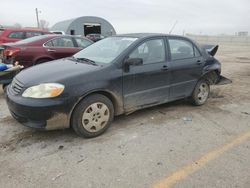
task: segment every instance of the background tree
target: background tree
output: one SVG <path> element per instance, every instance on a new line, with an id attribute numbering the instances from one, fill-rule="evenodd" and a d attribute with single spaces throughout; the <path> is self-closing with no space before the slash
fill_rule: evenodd
<path id="1" fill-rule="evenodd" d="M 48 21 L 41 19 L 40 22 L 40 28 L 44 29 L 48 29 L 49 23 Z"/>

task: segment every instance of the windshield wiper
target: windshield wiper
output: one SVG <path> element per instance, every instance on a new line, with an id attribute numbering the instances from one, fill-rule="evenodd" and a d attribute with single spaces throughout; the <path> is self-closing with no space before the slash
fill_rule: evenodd
<path id="1" fill-rule="evenodd" d="M 73 56 L 72 55 L 73 59 L 75 59 L 77 61 L 86 62 L 93 65 L 97 66 L 97 63 L 94 61 L 87 58 L 77 58 Z"/>

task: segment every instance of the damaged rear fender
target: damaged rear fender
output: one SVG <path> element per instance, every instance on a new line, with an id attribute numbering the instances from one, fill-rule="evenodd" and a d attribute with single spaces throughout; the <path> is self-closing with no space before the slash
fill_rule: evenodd
<path id="1" fill-rule="evenodd" d="M 232 82 L 233 81 L 221 75 L 220 74 L 218 71 L 215 70 L 211 70 L 213 71 L 207 72 L 201 77 L 206 80 L 207 80 L 210 85 L 222 85 L 231 84 Z"/>
<path id="2" fill-rule="evenodd" d="M 220 75 L 220 76 L 217 82 L 216 81 L 216 85 L 222 85 L 231 84 L 232 82 L 233 81 L 225 77 Z"/>
<path id="3" fill-rule="evenodd" d="M 213 58 L 211 58 L 212 64 L 209 63 L 209 61 L 207 61 L 208 63 L 203 69 L 202 78 L 207 80 L 208 81 L 210 85 L 217 83 L 217 82 L 219 79 L 221 71 L 221 66 L 219 62 L 215 63 L 214 62 L 214 61 L 218 61 Z"/>

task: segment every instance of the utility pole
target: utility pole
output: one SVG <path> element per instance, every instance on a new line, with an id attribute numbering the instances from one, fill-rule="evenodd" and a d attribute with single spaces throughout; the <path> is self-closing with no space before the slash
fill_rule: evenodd
<path id="1" fill-rule="evenodd" d="M 39 12 L 37 8 L 35 9 L 36 13 L 37 25 L 38 28 L 40 28 L 39 19 L 38 14 Z"/>

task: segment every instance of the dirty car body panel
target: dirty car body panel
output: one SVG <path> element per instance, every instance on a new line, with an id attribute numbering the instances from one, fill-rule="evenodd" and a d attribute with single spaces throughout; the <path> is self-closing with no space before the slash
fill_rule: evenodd
<path id="1" fill-rule="evenodd" d="M 128 34 L 126 35 L 120 35 L 104 39 L 81 51 L 72 57 L 58 60 L 33 67 L 23 71 L 16 76 L 7 90 L 6 98 L 9 109 L 14 118 L 26 126 L 43 129 L 54 129 L 70 127 L 72 113 L 79 102 L 88 96 L 94 93 L 98 93 L 106 96 L 112 101 L 116 115 L 127 113 L 143 108 L 176 100 L 182 98 L 189 97 L 192 93 L 195 86 L 200 79 L 207 76 L 211 71 L 218 76 L 211 80 L 211 84 L 215 84 L 219 82 L 221 75 L 220 63 L 204 49 L 191 40 L 184 37 L 159 34 Z M 23 97 L 23 94 L 26 89 L 43 83 L 58 83 L 64 85 L 64 90 L 59 96 L 51 98 L 39 98 Z M 95 47 L 110 40 L 115 40 L 114 46 L 119 43 L 118 53 L 113 58 L 111 49 L 98 48 L 98 53 L 111 54 L 112 60 L 108 57 L 104 57 L 104 59 L 95 59 L 95 61 L 84 58 L 79 58 Z M 132 65 L 125 64 L 126 60 L 134 58 L 139 61 L 137 65 Z M 171 45 L 170 39 L 174 40 Z M 104 61 L 111 61 L 105 64 Z"/>

